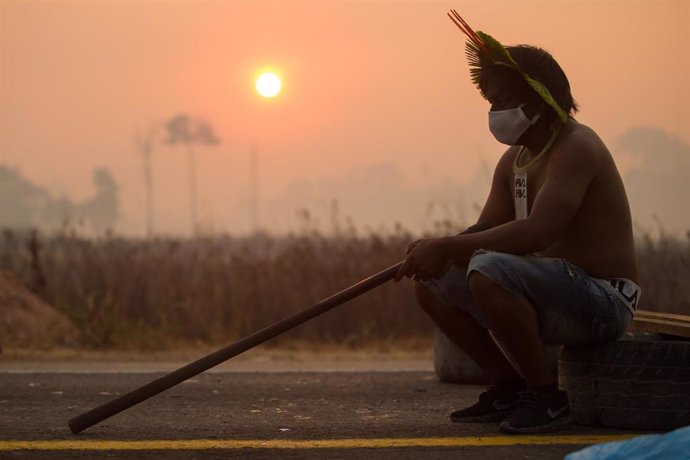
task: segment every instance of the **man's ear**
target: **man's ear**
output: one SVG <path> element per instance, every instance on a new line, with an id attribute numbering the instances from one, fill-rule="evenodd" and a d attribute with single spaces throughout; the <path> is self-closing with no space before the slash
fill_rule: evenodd
<path id="1" fill-rule="evenodd" d="M 540 104 L 533 102 L 535 101 L 527 101 L 523 107 L 523 110 L 528 119 L 533 119 L 538 113 L 542 113 L 543 108 L 538 105 Z"/>
<path id="2" fill-rule="evenodd" d="M 547 112 L 549 106 L 543 99 L 539 97 L 531 98 L 525 103 L 523 109 L 526 115 L 529 119 L 533 119 L 537 114 L 541 114 L 541 118 L 543 118 Z"/>

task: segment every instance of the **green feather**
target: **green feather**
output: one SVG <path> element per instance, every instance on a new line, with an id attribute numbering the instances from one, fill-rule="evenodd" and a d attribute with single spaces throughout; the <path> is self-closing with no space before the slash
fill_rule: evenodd
<path id="1" fill-rule="evenodd" d="M 489 63 L 498 63 L 509 66 L 519 72 L 535 92 L 548 104 L 554 109 L 563 123 L 567 122 L 568 118 L 567 114 L 559 105 L 553 97 L 547 87 L 540 82 L 532 78 L 525 72 L 518 65 L 511 56 L 509 52 L 500 42 L 484 32 L 478 31 L 476 33 L 486 47 L 486 50 L 480 48 L 469 39 L 466 43 L 466 48 L 465 53 L 467 57 L 470 68 L 471 80 L 480 91 L 483 97 L 487 99 L 486 95 L 481 91 L 480 84 L 481 68 Z"/>
<path id="2" fill-rule="evenodd" d="M 489 35 L 480 31 L 477 31 L 477 35 L 482 39 L 488 50 L 491 58 L 494 62 L 500 62 L 509 65 L 519 71 L 519 66 L 512 58 L 509 53 L 500 42 Z"/>
<path id="3" fill-rule="evenodd" d="M 566 123 L 568 119 L 568 115 L 559 105 L 553 97 L 547 87 L 540 82 L 528 76 L 525 72 L 521 71 L 523 76 L 531 87 L 542 97 L 542 99 L 554 109 L 562 122 Z"/>

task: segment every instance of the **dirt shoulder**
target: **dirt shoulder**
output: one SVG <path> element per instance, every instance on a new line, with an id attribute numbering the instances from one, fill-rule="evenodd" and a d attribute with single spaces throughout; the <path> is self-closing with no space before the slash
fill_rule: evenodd
<path id="1" fill-rule="evenodd" d="M 210 371 L 273 372 L 300 371 L 334 372 L 343 371 L 433 371 L 433 349 L 384 351 L 374 350 L 306 350 L 266 349 L 250 350 L 215 367 Z M 159 352 L 129 352 L 117 351 L 101 352 L 65 349 L 46 352 L 41 352 L 22 350 L 8 350 L 0 356 L 0 372 L 148 372 L 173 370 L 203 357 L 216 350 L 208 348 L 193 349 Z"/>

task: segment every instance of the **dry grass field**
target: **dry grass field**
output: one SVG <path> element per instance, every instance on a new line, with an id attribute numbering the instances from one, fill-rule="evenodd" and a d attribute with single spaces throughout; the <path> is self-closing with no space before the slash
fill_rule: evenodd
<path id="1" fill-rule="evenodd" d="M 0 269 L 12 271 L 28 287 L 72 320 L 80 332 L 80 344 L 86 348 L 136 350 L 156 350 L 194 345 L 226 344 L 302 309 L 400 260 L 405 246 L 419 236 L 399 228 L 391 234 L 362 233 L 353 229 L 326 236 L 315 230 L 280 237 L 259 234 L 249 237 L 218 236 L 189 239 L 168 238 L 138 239 L 110 236 L 98 239 L 87 239 L 70 232 L 48 236 L 32 232 L 3 231 L 0 235 Z M 405 346 L 428 346 L 432 339 L 432 324 L 415 304 L 409 282 L 388 283 L 272 341 L 282 347 L 305 343 L 354 348 L 371 345 L 382 349 Z M 655 238 L 644 236 L 637 243 L 643 291 L 641 308 L 690 315 L 690 233 L 686 239 L 661 235 Z M 438 225 L 437 234 L 449 233 L 460 226 Z"/>

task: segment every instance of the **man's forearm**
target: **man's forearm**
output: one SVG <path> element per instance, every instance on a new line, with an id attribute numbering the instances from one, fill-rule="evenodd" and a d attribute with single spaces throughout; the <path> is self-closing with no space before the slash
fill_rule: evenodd
<path id="1" fill-rule="evenodd" d="M 478 249 L 483 249 L 514 254 L 531 254 L 545 249 L 548 245 L 546 239 L 537 229 L 533 222 L 528 219 L 514 220 L 492 228 L 474 233 L 466 233 L 446 238 L 446 250 L 453 262 L 459 265 L 466 265 L 474 251 Z"/>

